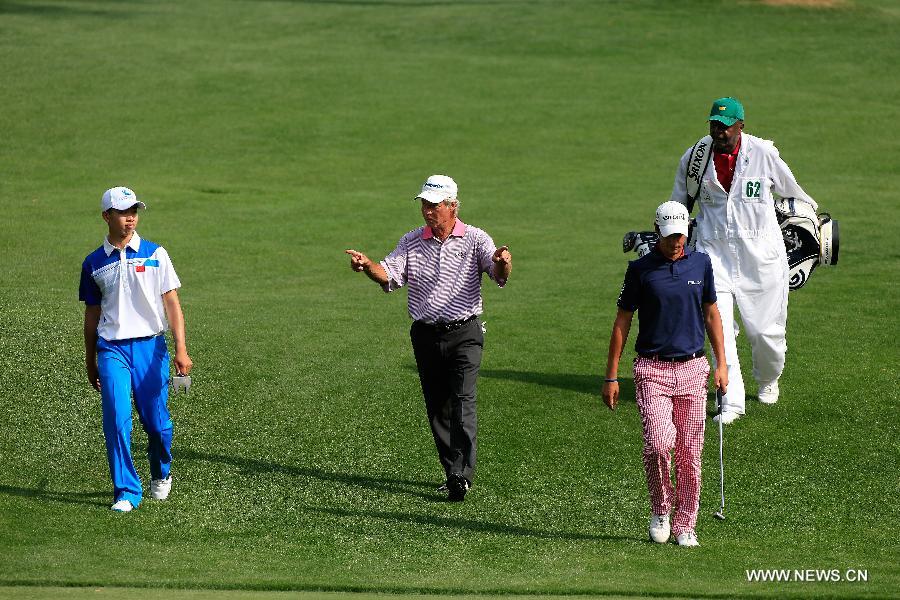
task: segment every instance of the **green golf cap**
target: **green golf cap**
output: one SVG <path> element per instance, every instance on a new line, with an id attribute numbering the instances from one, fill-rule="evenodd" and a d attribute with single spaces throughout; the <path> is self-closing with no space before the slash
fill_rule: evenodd
<path id="1" fill-rule="evenodd" d="M 741 103 L 737 99 L 730 97 L 724 97 L 714 101 L 711 108 L 709 120 L 713 120 L 721 122 L 727 126 L 731 126 L 738 120 L 744 121 L 744 109 Z"/>

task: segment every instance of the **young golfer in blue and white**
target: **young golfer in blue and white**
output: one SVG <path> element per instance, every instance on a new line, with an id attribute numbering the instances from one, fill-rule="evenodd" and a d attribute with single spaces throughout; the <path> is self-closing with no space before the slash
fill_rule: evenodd
<path id="1" fill-rule="evenodd" d="M 158 500 L 167 499 L 172 485 L 171 469 L 172 421 L 167 407 L 170 358 L 164 334 L 170 327 L 175 345 L 175 366 L 177 374 L 188 375 L 193 365 L 186 348 L 184 319 L 177 292 L 180 282 L 165 249 L 137 235 L 138 209 L 147 208 L 126 186 L 106 190 L 101 199 L 102 216 L 108 226 L 108 236 L 99 248 L 87 256 L 82 266 L 79 299 L 85 303 L 84 332 L 88 381 L 101 393 L 103 427 L 114 494 L 113 511 L 128 512 L 139 505 L 142 497 L 142 485 L 133 463 L 131 451 L 132 398 L 147 436 L 151 478 L 151 495 Z"/>

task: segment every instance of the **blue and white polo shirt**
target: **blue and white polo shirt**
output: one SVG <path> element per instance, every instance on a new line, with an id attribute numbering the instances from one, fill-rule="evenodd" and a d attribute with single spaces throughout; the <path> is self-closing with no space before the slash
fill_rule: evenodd
<path id="1" fill-rule="evenodd" d="M 182 286 L 165 248 L 147 240 L 142 240 L 135 231 L 126 247 L 120 250 L 104 239 L 103 245 L 86 257 L 82 266 L 79 299 L 87 305 L 101 305 L 101 316 L 97 334 L 105 340 L 120 340 L 154 336 L 164 332 L 169 329 L 161 295 Z"/>

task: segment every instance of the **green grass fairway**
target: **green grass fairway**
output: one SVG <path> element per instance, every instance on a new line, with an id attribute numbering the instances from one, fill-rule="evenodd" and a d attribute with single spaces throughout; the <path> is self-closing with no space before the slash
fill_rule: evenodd
<path id="1" fill-rule="evenodd" d="M 42 600 L 46 599 L 79 600 L 90 598 L 92 600 L 117 600 L 124 597 L 140 596 L 146 600 L 170 600 L 175 597 L 181 600 L 386 600 L 459 600 L 485 598 L 481 595 L 391 594 L 358 592 L 354 593 L 338 592 L 303 592 L 224 590 L 190 590 L 117 588 L 87 587 L 80 588 L 68 587 L 31 587 L 0 587 L 0 598 L 10 597 L 19 600 Z M 541 600 L 585 600 L 592 597 L 583 595 L 567 595 L 563 596 L 541 595 Z M 506 595 L 503 600 L 530 600 L 535 596 L 521 595 Z M 632 596 L 604 595 L 605 600 L 624 600 Z"/>
<path id="2" fill-rule="evenodd" d="M 281 592 L 389 594 L 734 598 L 896 598 L 900 593 L 900 410 L 898 171 L 900 103 L 900 10 L 894 0 L 807 1 L 796 7 L 754 1 L 330 0 L 109 1 L 0 0 L 0 587 L 1 597 L 282 598 Z M 748 401 L 748 415 L 725 431 L 727 522 L 711 518 L 718 505 L 718 430 L 709 422 L 698 535 L 702 546 L 692 552 L 646 541 L 648 506 L 630 367 L 634 334 L 622 361 L 623 403 L 615 414 L 603 407 L 598 391 L 626 260 L 619 243 L 627 230 L 648 228 L 655 208 L 670 192 L 678 157 L 705 132 L 709 102 L 725 94 L 743 99 L 750 133 L 773 139 L 806 190 L 841 223 L 840 264 L 818 270 L 807 287 L 790 295 L 789 355 L 777 406 Z M 148 204 L 138 231 L 169 250 L 181 279 L 195 387 L 170 402 L 175 422 L 174 489 L 168 502 L 146 501 L 131 515 L 114 514 L 97 396 L 85 381 L 78 282 L 81 260 L 103 240 L 99 195 L 113 185 L 129 185 Z M 486 347 L 479 386 L 479 460 L 475 487 L 463 504 L 447 504 L 435 490 L 442 478 L 429 432 L 409 341 L 405 291 L 389 295 L 349 268 L 344 249 L 356 248 L 379 260 L 422 219 L 412 198 L 430 173 L 449 173 L 460 183 L 461 217 L 511 247 L 515 270 L 506 290 L 485 284 Z M 747 581 L 752 569 L 789 569 L 789 582 Z M 145 438 L 135 418 L 134 453 L 146 484 Z M 745 338 L 740 338 L 748 391 L 755 392 Z"/>

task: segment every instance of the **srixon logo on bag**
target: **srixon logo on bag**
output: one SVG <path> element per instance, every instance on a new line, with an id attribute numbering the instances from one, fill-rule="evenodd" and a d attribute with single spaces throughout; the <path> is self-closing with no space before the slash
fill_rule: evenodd
<path id="1" fill-rule="evenodd" d="M 693 153 L 691 164 L 689 165 L 688 178 L 698 181 L 701 175 L 700 171 L 702 167 L 703 158 L 706 148 L 706 142 L 700 142 L 697 147 L 697 150 Z"/>

